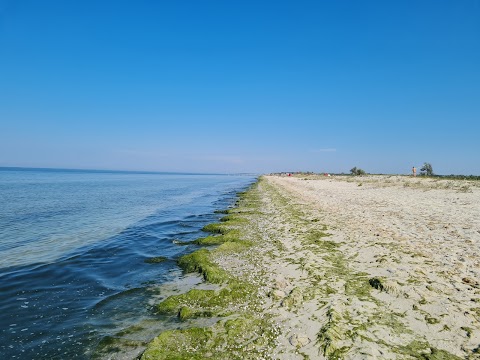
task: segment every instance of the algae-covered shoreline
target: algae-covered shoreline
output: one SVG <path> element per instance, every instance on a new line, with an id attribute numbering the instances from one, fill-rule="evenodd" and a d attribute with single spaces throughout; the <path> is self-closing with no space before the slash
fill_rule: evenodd
<path id="1" fill-rule="evenodd" d="M 447 181 L 439 187 L 438 183 L 410 178 L 373 177 L 329 179 L 263 176 L 248 191 L 239 194 L 236 207 L 223 211 L 222 220 L 203 229 L 211 234 L 194 242 L 203 248 L 179 259 L 178 264 L 187 273 L 198 274 L 202 279 L 188 291 L 170 296 L 155 306 L 156 313 L 178 318 L 184 326 L 163 332 L 148 344 L 139 359 L 471 359 L 479 358 L 480 340 L 478 271 L 480 264 L 473 253 L 480 243 L 480 233 L 476 216 L 480 191 L 475 185 L 463 192 L 465 185 Z M 423 206 L 416 206 L 412 199 L 418 199 Z"/>
<path id="2" fill-rule="evenodd" d="M 212 235 L 193 241 L 205 247 L 180 258 L 177 263 L 187 273 L 197 273 L 201 275 L 205 283 L 211 285 L 208 289 L 196 287 L 183 294 L 171 296 L 157 305 L 157 313 L 177 316 L 182 322 L 201 317 L 215 318 L 217 323 L 208 327 L 189 327 L 185 329 L 166 331 L 153 340 L 142 355 L 140 359 L 202 359 L 206 358 L 221 359 L 267 358 L 275 350 L 278 333 L 270 315 L 264 313 L 261 290 L 265 285 L 261 267 L 257 266 L 257 255 L 252 251 L 258 243 L 258 230 L 252 226 L 256 217 L 260 214 L 261 208 L 257 181 L 248 191 L 238 194 L 238 200 L 234 208 L 223 211 L 225 216 L 221 218 L 219 223 L 209 224 L 202 229 Z"/>

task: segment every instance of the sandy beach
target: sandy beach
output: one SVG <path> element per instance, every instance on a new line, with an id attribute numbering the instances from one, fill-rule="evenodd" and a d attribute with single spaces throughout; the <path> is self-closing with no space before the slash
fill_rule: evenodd
<path id="1" fill-rule="evenodd" d="M 304 209 L 306 217 L 315 218 L 328 227 L 329 240 L 338 245 L 336 249 L 345 262 L 345 269 L 329 269 L 336 264 L 327 258 L 317 248 L 307 249 L 303 241 L 295 236 L 286 236 L 285 241 L 303 267 L 301 273 L 290 271 L 288 266 L 280 266 L 277 272 L 290 279 L 290 286 L 306 291 L 322 285 L 333 289 L 327 296 L 321 291 L 296 309 L 296 314 L 280 311 L 295 332 L 305 334 L 312 342 L 304 347 L 304 352 L 312 357 L 318 354 L 318 345 L 340 349 L 345 347 L 345 358 L 395 358 L 399 355 L 414 355 L 417 349 L 402 349 L 416 342 L 420 352 L 444 351 L 462 358 L 473 355 L 480 343 L 479 324 L 480 317 L 479 296 L 480 263 L 478 256 L 480 241 L 480 188 L 458 181 L 440 181 L 402 177 L 378 177 L 307 180 L 292 178 L 269 177 L 266 182 L 273 185 L 292 205 Z M 363 279 L 374 288 L 367 297 L 360 291 L 349 292 L 346 287 L 350 281 Z M 334 328 L 328 344 L 315 341 L 329 321 Z M 336 313 L 337 320 L 328 316 L 328 311 Z M 326 304 L 319 310 L 318 303 Z"/>
<path id="2" fill-rule="evenodd" d="M 440 180 L 407 176 L 320 177 L 302 177 L 263 176 L 257 185 L 240 201 L 239 211 L 232 210 L 223 223 L 223 238 L 234 232 L 248 246 L 238 247 L 236 251 L 226 248 L 209 251 L 211 261 L 232 278 L 253 285 L 248 294 L 231 299 L 225 307 L 231 310 L 212 327 L 208 336 L 202 338 L 186 337 L 184 333 L 169 333 L 172 350 L 180 354 L 196 348 L 199 358 L 255 358 L 256 359 L 480 359 L 480 261 L 477 254 L 480 246 L 480 183 L 460 180 Z M 142 359 L 169 358 L 160 351 L 163 343 L 157 339 L 150 344 Z M 256 326 L 244 325 L 241 337 L 231 340 L 232 319 L 250 319 Z M 197 307 L 197 318 L 208 312 L 198 310 L 198 300 L 194 306 L 184 298 L 183 306 Z M 214 281 L 219 291 L 231 282 Z M 198 265 L 195 270 L 205 273 Z"/>

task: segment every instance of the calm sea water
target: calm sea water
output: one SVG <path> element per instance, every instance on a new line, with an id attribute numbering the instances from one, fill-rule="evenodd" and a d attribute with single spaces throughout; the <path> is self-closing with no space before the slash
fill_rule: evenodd
<path id="1" fill-rule="evenodd" d="M 243 190 L 255 180 L 253 176 L 193 175 L 17 169 L 0 169 L 0 353 L 3 359 L 40 359 L 90 358 L 101 340 L 139 322 L 150 323 L 154 331 L 158 318 L 151 309 L 157 285 L 171 281 L 181 281 L 182 275 L 174 260 L 180 256 L 196 249 L 195 245 L 180 245 L 203 235 L 200 229 L 206 224 L 217 220 L 219 216 L 213 211 L 228 207 L 234 202 L 236 192 Z M 153 264 L 144 262 L 149 257 L 164 256 L 172 261 Z"/>

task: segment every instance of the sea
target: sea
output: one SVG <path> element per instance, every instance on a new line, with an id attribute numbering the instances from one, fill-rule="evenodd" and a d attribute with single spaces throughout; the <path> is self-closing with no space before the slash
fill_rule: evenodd
<path id="1" fill-rule="evenodd" d="M 214 211 L 233 207 L 237 192 L 245 190 L 257 179 L 254 175 L 221 175 L 37 169 L 0 168 L 0 358 L 5 359 L 89 359 L 98 357 L 98 350 L 101 345 L 132 328 L 144 329 L 135 335 L 140 342 L 149 340 L 163 329 L 179 327 L 172 318 L 163 318 L 154 312 L 163 285 L 181 283 L 187 276 L 177 267 L 176 259 L 199 248 L 190 241 L 206 235 L 201 230 L 204 225 L 217 221 L 222 215 Z M 157 257 L 166 257 L 165 261 L 152 261 Z"/>

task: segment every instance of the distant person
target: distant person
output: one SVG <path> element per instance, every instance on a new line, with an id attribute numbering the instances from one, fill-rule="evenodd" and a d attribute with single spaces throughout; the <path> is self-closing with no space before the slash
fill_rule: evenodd
<path id="1" fill-rule="evenodd" d="M 413 165 L 412 170 L 412 174 L 415 178 L 416 174 L 416 169 Z"/>

